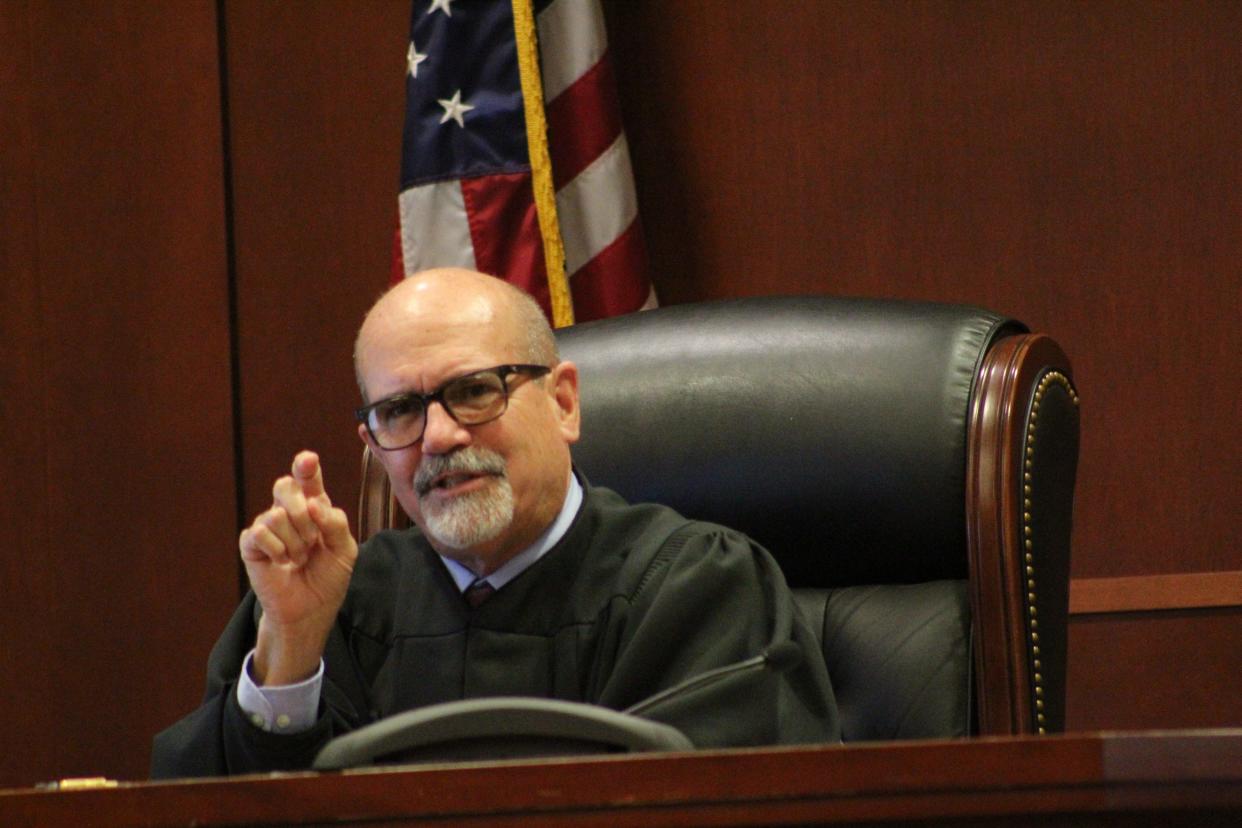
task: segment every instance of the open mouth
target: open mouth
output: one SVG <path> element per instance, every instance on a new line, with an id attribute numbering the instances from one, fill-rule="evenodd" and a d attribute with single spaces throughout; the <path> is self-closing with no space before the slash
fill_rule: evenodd
<path id="1" fill-rule="evenodd" d="M 444 490 L 453 489 L 484 476 L 478 473 L 455 473 L 441 476 L 434 480 L 431 487 L 432 490 Z"/>
<path id="2" fill-rule="evenodd" d="M 446 489 L 455 487 L 477 476 L 470 474 L 459 474 L 455 475 L 448 475 L 440 478 L 433 483 L 432 489 Z"/>
<path id="3" fill-rule="evenodd" d="M 435 494 L 464 494 L 481 487 L 491 478 L 495 476 L 494 473 L 482 472 L 451 472 L 439 475 L 432 479 L 429 483 L 419 487 L 418 492 L 420 497 Z"/>
<path id="4" fill-rule="evenodd" d="M 506 477 L 506 463 L 499 454 L 476 447 L 460 451 L 448 456 L 425 456 L 412 482 L 417 496 L 421 498 L 430 495 L 452 496 L 469 493 L 486 485 L 492 480 Z"/>

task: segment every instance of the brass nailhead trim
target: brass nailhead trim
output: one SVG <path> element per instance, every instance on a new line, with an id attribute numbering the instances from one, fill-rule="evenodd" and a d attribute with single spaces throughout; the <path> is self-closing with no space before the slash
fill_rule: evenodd
<path id="1" fill-rule="evenodd" d="M 1022 534 L 1025 548 L 1025 571 L 1027 578 L 1027 611 L 1030 648 L 1034 669 L 1033 678 L 1037 713 L 1036 718 L 1038 735 L 1046 734 L 1043 696 L 1044 692 L 1040 651 L 1036 603 L 1037 603 L 1033 548 L 1032 503 L 1030 498 L 1032 491 L 1032 473 L 1036 426 L 1040 407 L 1048 387 L 1055 383 L 1065 390 L 1074 406 L 1079 406 L 1079 396 L 1066 376 L 1058 371 L 1052 371 L 1043 376 L 1035 392 L 1026 436 L 1024 457 Z"/>

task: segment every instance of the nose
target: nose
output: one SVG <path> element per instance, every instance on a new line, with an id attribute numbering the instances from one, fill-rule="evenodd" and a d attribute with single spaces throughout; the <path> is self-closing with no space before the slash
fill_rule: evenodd
<path id="1" fill-rule="evenodd" d="M 440 402 L 433 402 L 428 407 L 425 415 L 426 421 L 421 445 L 423 453 L 435 455 L 446 454 L 470 443 L 472 438 L 470 431 L 451 417 Z"/>

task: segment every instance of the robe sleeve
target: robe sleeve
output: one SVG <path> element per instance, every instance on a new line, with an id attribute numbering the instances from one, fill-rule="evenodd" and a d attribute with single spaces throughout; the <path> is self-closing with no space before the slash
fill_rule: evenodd
<path id="1" fill-rule="evenodd" d="M 697 686 L 651 708 L 642 715 L 677 727 L 698 747 L 834 742 L 841 738 L 834 696 L 817 639 L 801 616 L 774 558 L 745 535 L 714 525 L 691 523 L 674 532 L 661 546 L 614 615 L 615 659 L 597 698 L 600 704 L 621 710 L 671 686 L 714 669 L 754 657 L 782 642 L 792 642 L 801 657 L 784 672 L 766 668 L 741 671 Z"/>
<path id="2" fill-rule="evenodd" d="M 249 593 L 235 612 L 208 659 L 208 681 L 203 703 L 197 710 L 160 733 L 154 739 L 151 766 L 152 779 L 225 775 L 308 768 L 323 745 L 337 734 L 354 730 L 373 719 L 366 689 L 358 676 L 355 664 L 339 626 L 331 632 L 325 652 L 325 676 L 317 720 L 309 730 L 294 734 L 276 734 L 254 726 L 237 703 L 236 684 L 245 656 L 255 644 L 258 612 L 254 594 Z"/>

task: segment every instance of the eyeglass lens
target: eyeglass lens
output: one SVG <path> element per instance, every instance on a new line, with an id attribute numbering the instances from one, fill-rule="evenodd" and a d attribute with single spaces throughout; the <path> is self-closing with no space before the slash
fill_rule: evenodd
<path id="1" fill-rule="evenodd" d="M 453 380 L 442 388 L 437 396 L 446 410 L 457 422 L 467 425 L 483 423 L 500 416 L 506 407 L 507 397 L 504 381 L 498 373 L 490 371 L 469 375 Z M 421 437 L 425 423 L 426 406 L 422 398 L 411 396 L 394 398 L 371 409 L 368 425 L 375 440 L 384 448 L 402 447 L 417 441 Z"/>

